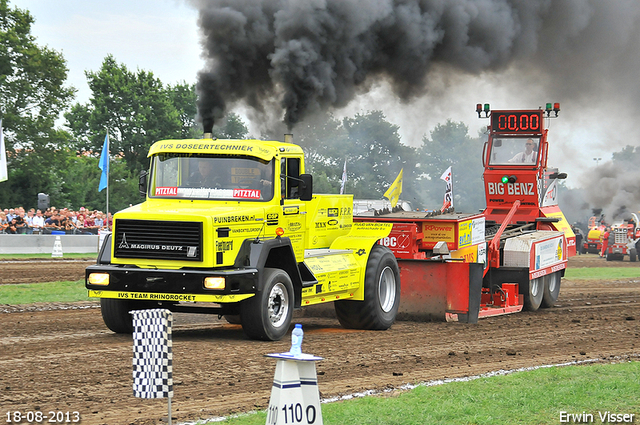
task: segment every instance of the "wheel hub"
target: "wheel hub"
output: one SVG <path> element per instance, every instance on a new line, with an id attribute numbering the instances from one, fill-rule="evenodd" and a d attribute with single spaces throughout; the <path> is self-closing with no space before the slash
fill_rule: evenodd
<path id="1" fill-rule="evenodd" d="M 390 267 L 385 267 L 380 276 L 378 284 L 378 288 L 380 304 L 381 309 L 386 313 L 392 310 L 395 303 L 396 293 L 396 280 L 393 271 Z"/>
<path id="2" fill-rule="evenodd" d="M 270 322 L 276 327 L 278 327 L 282 325 L 286 319 L 289 307 L 289 300 L 285 286 L 281 283 L 277 283 L 271 290 L 269 295 L 268 314 Z"/>

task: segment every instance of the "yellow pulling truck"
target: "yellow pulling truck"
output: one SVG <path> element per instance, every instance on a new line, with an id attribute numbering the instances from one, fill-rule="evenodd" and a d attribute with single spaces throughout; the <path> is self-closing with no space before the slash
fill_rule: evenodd
<path id="1" fill-rule="evenodd" d="M 105 238 L 96 263 L 86 269 L 86 285 L 90 297 L 100 298 L 103 319 L 108 328 L 117 333 L 132 333 L 131 309 L 164 308 L 178 312 L 213 313 L 241 323 L 244 331 L 251 339 L 278 340 L 288 332 L 294 308 L 334 301 L 336 313 L 343 327 L 363 329 L 388 329 L 395 320 L 400 301 L 400 280 L 397 262 L 391 250 L 375 242 L 389 235 L 392 223 L 353 223 L 353 200 L 351 195 L 313 195 L 311 175 L 305 174 L 303 150 L 285 137 L 285 142 L 253 140 L 166 140 L 157 142 L 150 148 L 150 171 L 141 175 L 140 186 L 146 201 L 115 214 L 112 234 Z"/>

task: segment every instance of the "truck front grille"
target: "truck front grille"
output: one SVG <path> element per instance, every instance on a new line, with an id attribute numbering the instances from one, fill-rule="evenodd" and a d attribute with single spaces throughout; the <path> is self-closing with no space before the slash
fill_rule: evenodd
<path id="1" fill-rule="evenodd" d="M 167 221 L 120 219 L 114 222 L 115 251 L 115 257 L 130 258 L 172 260 L 193 261 L 202 261 L 202 222 Z"/>

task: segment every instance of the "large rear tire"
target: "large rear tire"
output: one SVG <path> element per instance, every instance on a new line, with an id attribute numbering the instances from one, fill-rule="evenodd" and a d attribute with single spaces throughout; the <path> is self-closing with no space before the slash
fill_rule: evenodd
<path id="1" fill-rule="evenodd" d="M 288 331 L 292 318 L 294 302 L 293 285 L 289 276 L 285 271 L 279 269 L 265 268 L 264 273 L 264 286 L 256 295 L 242 302 L 240 318 L 243 330 L 248 337 L 254 339 L 276 341 L 281 339 Z"/>
<path id="2" fill-rule="evenodd" d="M 543 278 L 541 277 L 529 281 L 525 292 L 524 293 L 524 308 L 529 311 L 537 311 L 542 303 L 544 292 L 544 286 Z"/>
<path id="3" fill-rule="evenodd" d="M 150 308 L 149 304 L 144 302 L 116 299 L 102 298 L 100 299 L 101 307 L 101 313 L 105 324 L 112 332 L 119 333 L 129 334 L 133 333 L 132 315 L 128 313 L 133 310 L 140 310 Z"/>
<path id="4" fill-rule="evenodd" d="M 559 295 L 561 283 L 561 277 L 559 271 L 550 274 L 543 277 L 544 292 L 541 307 L 546 308 L 554 307 L 553 306 L 557 300 Z"/>
<path id="5" fill-rule="evenodd" d="M 400 297 L 400 276 L 398 264 L 391 250 L 379 244 L 375 244 L 372 249 L 367 263 L 365 275 L 364 301 L 345 300 L 334 302 L 337 317 L 343 327 L 354 329 L 379 330 L 386 330 L 394 323 L 398 312 Z"/>

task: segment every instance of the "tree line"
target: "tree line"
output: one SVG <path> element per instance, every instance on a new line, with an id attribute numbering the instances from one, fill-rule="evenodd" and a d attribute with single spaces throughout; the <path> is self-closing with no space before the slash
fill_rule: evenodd
<path id="1" fill-rule="evenodd" d="M 196 85 L 187 83 L 165 84 L 150 71 L 142 70 L 132 71 L 110 55 L 105 58 L 99 70 L 85 73 L 92 95 L 85 105 L 74 101 L 75 89 L 66 85 L 68 71 L 63 54 L 48 47 L 39 46 L 30 30 L 35 18 L 28 11 L 10 7 L 7 0 L 0 0 L 0 111 L 8 159 L 9 180 L 0 183 L 0 206 L 4 208 L 17 206 L 36 207 L 38 193 L 47 193 L 55 207 L 105 209 L 105 192 L 98 192 L 100 173 L 98 162 L 105 135 L 110 134 L 110 160 L 109 206 L 112 213 L 139 202 L 138 177 L 140 171 L 148 168 L 147 149 L 158 139 L 202 138 L 202 129 L 196 121 Z M 414 148 L 402 143 L 398 126 L 389 122 L 380 110 L 372 110 L 340 119 L 329 113 L 319 114 L 294 128 L 295 141 L 305 150 L 307 171 L 314 175 L 314 190 L 323 193 L 339 193 L 345 160 L 348 174 L 345 192 L 353 194 L 355 199 L 379 199 L 403 168 L 404 175 L 401 199 L 410 201 L 416 209 L 438 209 L 442 204 L 445 184 L 439 177 L 449 166 L 453 166 L 454 202 L 457 210 L 476 211 L 484 206 L 481 157 L 484 136 L 471 137 L 463 123 L 449 121 L 439 125 Z M 246 124 L 238 114 L 232 112 L 214 127 L 214 138 L 237 138 L 282 139 L 282 135 L 250 135 Z"/>

